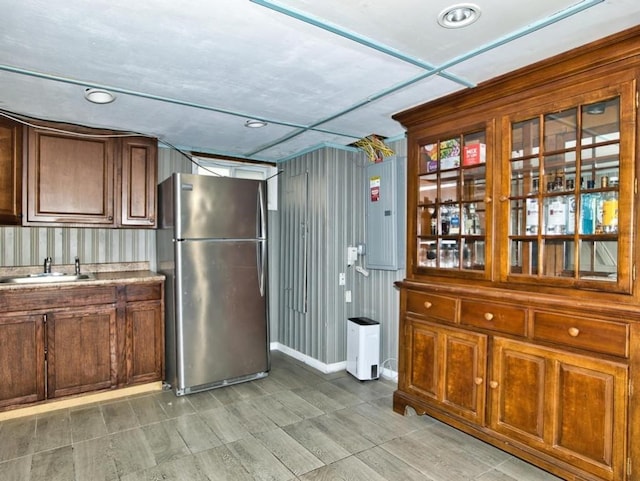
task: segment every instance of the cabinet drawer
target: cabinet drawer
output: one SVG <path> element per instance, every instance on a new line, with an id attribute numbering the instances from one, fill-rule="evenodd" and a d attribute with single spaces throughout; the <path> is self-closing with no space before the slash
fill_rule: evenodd
<path id="1" fill-rule="evenodd" d="M 455 322 L 456 316 L 457 299 L 450 297 L 431 294 L 412 292 L 407 292 L 407 311 L 422 317 L 441 320 L 448 322 Z"/>
<path id="2" fill-rule="evenodd" d="M 601 353 L 627 357 L 628 353 L 629 325 L 623 323 L 601 320 L 584 318 L 537 311 L 534 315 L 533 330 L 533 339 L 565 344 L 569 346 Z"/>
<path id="3" fill-rule="evenodd" d="M 161 298 L 162 287 L 160 283 L 154 284 L 131 284 L 126 286 L 126 298 L 128 302 L 134 301 L 155 300 Z"/>
<path id="4" fill-rule="evenodd" d="M 516 335 L 522 336 L 526 335 L 526 310 L 514 306 L 498 304 L 491 302 L 485 302 L 466 300 L 462 300 L 461 305 L 461 324 Z"/>

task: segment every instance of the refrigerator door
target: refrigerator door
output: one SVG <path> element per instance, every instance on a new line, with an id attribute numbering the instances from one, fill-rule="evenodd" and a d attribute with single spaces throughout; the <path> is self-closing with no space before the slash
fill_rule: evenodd
<path id="1" fill-rule="evenodd" d="M 230 239 L 260 239 L 266 236 L 266 223 L 265 199 L 266 187 L 264 181 L 185 174 L 174 174 L 175 222 L 175 235 L 177 239 L 200 239 L 207 238 Z"/>
<path id="2" fill-rule="evenodd" d="M 176 241 L 176 284 L 177 296 L 176 323 L 177 377 L 176 394 L 185 394 L 265 375 L 269 368 L 269 347 L 265 284 L 266 268 L 264 249 L 266 241 L 255 240 L 222 241 L 216 240 Z"/>

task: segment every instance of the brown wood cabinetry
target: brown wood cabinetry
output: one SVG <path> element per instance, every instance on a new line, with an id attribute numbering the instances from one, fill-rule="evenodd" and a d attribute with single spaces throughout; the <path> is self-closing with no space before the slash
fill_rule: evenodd
<path id="1" fill-rule="evenodd" d="M 76 394 L 162 380 L 164 356 L 163 287 L 161 282 L 139 282 L 130 284 L 67 286 L 0 290 L 0 359 L 0 372 L 3 381 L 0 386 L 0 408 L 8 408 Z"/>
<path id="2" fill-rule="evenodd" d="M 164 336 L 164 328 L 161 293 L 162 289 L 160 284 L 153 285 L 131 285 L 126 288 L 127 295 L 125 330 L 126 373 L 124 378 L 125 384 L 134 384 L 162 379 L 163 374 Z"/>
<path id="3" fill-rule="evenodd" d="M 26 127 L 24 166 L 23 225 L 68 225 L 96 227 L 154 227 L 156 223 L 157 144 L 155 139 L 143 137 L 114 137 L 112 132 L 78 128 L 67 128 L 64 132 L 43 127 Z M 5 175 L 4 168 L 0 173 L 0 181 L 5 182 Z"/>
<path id="4" fill-rule="evenodd" d="M 403 414 L 408 407 L 435 417 L 569 480 L 640 481 L 640 405 L 636 387 L 640 382 L 640 294 L 636 279 L 638 228 L 638 80 L 640 76 L 640 28 L 634 29 L 394 116 L 408 128 L 407 279 L 397 283 L 401 293 L 398 388 L 394 395 L 394 409 Z"/>
<path id="5" fill-rule="evenodd" d="M 39 315 L 19 314 L 3 314 L 0 318 L 0 380 L 0 408 L 14 404 L 30 403 L 45 399 L 45 357 L 44 326 L 43 317 Z"/>
<path id="6" fill-rule="evenodd" d="M 46 314 L 47 326 L 47 397 L 52 398 L 109 388 L 117 383 L 116 348 L 115 336 L 116 332 L 116 308 L 112 305 L 90 306 L 61 311 L 55 311 Z"/>
<path id="7" fill-rule="evenodd" d="M 21 125 L 4 118 L 0 118 L 0 224 L 11 225 L 16 225 L 21 223 L 22 175 L 22 129 Z"/>

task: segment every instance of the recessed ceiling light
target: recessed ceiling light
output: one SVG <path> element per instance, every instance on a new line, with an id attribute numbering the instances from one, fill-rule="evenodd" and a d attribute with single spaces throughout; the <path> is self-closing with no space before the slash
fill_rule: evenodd
<path id="1" fill-rule="evenodd" d="M 259 120 L 251 119 L 252 120 L 247 120 L 244 125 L 249 128 L 261 128 L 266 126 L 267 122 Z"/>
<path id="2" fill-rule="evenodd" d="M 469 25 L 475 22 L 479 18 L 481 13 L 480 9 L 477 5 L 468 3 L 458 4 L 449 7 L 440 12 L 437 21 L 442 27 L 449 28 L 461 28 Z"/>
<path id="3" fill-rule="evenodd" d="M 89 101 L 93 103 L 100 104 L 105 104 L 113 102 L 115 100 L 115 96 L 110 92 L 106 90 L 93 88 L 87 88 L 85 91 L 85 98 Z"/>

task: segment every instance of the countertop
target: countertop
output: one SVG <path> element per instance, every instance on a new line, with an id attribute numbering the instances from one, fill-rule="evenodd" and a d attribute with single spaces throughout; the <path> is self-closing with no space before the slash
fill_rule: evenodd
<path id="1" fill-rule="evenodd" d="M 0 283 L 0 291 L 21 289 L 50 288 L 77 286 L 141 283 L 146 282 L 163 281 L 165 276 L 149 270 L 149 262 L 137 262 L 133 263 L 110 263 L 81 265 L 81 273 L 92 275 L 88 280 L 73 280 L 68 282 L 60 281 L 52 283 Z M 17 267 L 0 267 L 0 278 L 14 276 L 24 276 L 43 272 L 43 266 L 19 266 Z M 54 264 L 51 272 L 60 272 L 72 275 L 75 271 L 75 265 L 58 265 Z"/>

